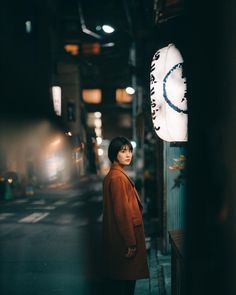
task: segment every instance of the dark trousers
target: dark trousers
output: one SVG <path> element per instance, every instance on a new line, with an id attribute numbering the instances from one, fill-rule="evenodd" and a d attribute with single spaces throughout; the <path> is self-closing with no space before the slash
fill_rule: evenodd
<path id="1" fill-rule="evenodd" d="M 105 286 L 106 291 L 105 294 L 108 295 L 134 295 L 136 281 L 134 280 L 112 280 L 110 279 L 106 281 L 106 288 Z"/>

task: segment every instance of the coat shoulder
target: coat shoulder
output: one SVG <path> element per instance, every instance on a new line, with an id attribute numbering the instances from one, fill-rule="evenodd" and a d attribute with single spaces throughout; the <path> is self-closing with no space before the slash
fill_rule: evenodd
<path id="1" fill-rule="evenodd" d="M 109 185 L 111 182 L 118 185 L 118 183 L 122 182 L 123 183 L 129 186 L 131 183 L 129 179 L 126 174 L 121 171 L 118 169 L 111 169 L 107 175 L 105 176 L 104 181 L 105 186 Z"/>
<path id="2" fill-rule="evenodd" d="M 109 175 L 109 179 L 113 181 L 116 180 L 118 180 L 127 182 L 128 180 L 127 176 L 125 174 L 118 170 L 117 170 L 114 169 L 110 171 Z"/>
<path id="3" fill-rule="evenodd" d="M 121 170 L 120 169 L 112 168 L 111 168 L 108 173 L 105 177 L 105 178 L 109 178 L 116 175 L 122 175 L 123 174 Z"/>

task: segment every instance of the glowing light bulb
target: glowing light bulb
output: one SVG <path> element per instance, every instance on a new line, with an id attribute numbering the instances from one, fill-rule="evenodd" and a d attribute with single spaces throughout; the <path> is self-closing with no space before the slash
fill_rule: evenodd
<path id="1" fill-rule="evenodd" d="M 102 28 L 104 32 L 109 34 L 114 32 L 115 31 L 114 28 L 108 25 L 103 25 Z"/>
<path id="2" fill-rule="evenodd" d="M 135 93 L 135 89 L 131 87 L 128 87 L 125 89 L 128 94 L 133 95 Z"/>
<path id="3" fill-rule="evenodd" d="M 135 141 L 131 141 L 131 143 L 134 149 L 135 149 L 137 145 Z"/>

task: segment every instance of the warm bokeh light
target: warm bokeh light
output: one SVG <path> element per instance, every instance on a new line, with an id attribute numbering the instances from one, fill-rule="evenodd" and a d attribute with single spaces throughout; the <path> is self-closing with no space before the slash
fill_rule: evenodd
<path id="1" fill-rule="evenodd" d="M 131 103 L 133 98 L 132 97 L 131 95 L 127 93 L 125 89 L 116 89 L 116 101 L 119 103 Z"/>
<path id="2" fill-rule="evenodd" d="M 96 137 L 97 136 L 99 136 L 99 138 L 102 134 L 102 129 L 100 128 L 95 128 Z"/>
<path id="3" fill-rule="evenodd" d="M 96 139 L 97 140 L 97 144 L 100 145 L 102 142 L 102 138 L 98 136 Z"/>
<path id="4" fill-rule="evenodd" d="M 83 50 L 83 54 L 86 55 L 96 55 L 100 54 L 101 49 L 101 45 L 100 44 L 96 42 L 97 43 L 83 43 L 82 48 Z"/>
<path id="5" fill-rule="evenodd" d="M 123 114 L 119 114 L 117 119 L 118 123 L 118 126 L 122 128 L 132 128 L 132 117 L 130 113 L 125 113 Z"/>
<path id="6" fill-rule="evenodd" d="M 4 125 L 9 127 L 5 131 L 1 133 L 1 145 L 3 149 L 7 151 L 6 155 L 4 173 L 11 172 L 16 174 L 23 189 L 29 194 L 30 185 L 32 185 L 32 181 L 36 185 L 44 185 L 52 181 L 65 181 L 70 177 L 72 169 L 71 158 L 71 148 L 69 144 L 68 137 L 63 133 L 55 128 L 47 121 L 30 121 L 25 124 L 10 125 L 6 123 Z M 14 178 L 8 175 L 2 174 L 1 177 L 5 177 L 6 181 L 11 184 L 11 180 L 14 184 Z"/>
<path id="7" fill-rule="evenodd" d="M 98 155 L 101 156 L 103 155 L 104 151 L 103 149 L 99 148 L 98 151 Z"/>
<path id="8" fill-rule="evenodd" d="M 101 112 L 95 112 L 94 114 L 95 118 L 101 118 L 102 115 Z"/>
<path id="9" fill-rule="evenodd" d="M 101 128 L 102 127 L 102 123 L 101 119 L 97 118 L 94 120 L 94 124 L 96 128 Z"/>
<path id="10" fill-rule="evenodd" d="M 99 119 L 95 114 L 97 113 L 88 113 L 87 116 L 87 123 L 89 127 L 96 128 L 101 128 L 102 124 L 101 116 Z"/>
<path id="11" fill-rule="evenodd" d="M 82 94 L 84 102 L 88 103 L 95 104 L 101 103 L 102 99 L 102 93 L 100 89 L 84 89 L 82 92 Z"/>
<path id="12" fill-rule="evenodd" d="M 57 139 L 50 144 L 50 146 L 56 146 L 60 144 L 61 143 L 61 139 L 57 138 L 59 139 Z"/>
<path id="13" fill-rule="evenodd" d="M 75 56 L 79 54 L 79 46 L 75 44 L 66 44 L 64 47 L 65 51 L 69 53 L 70 53 L 70 54 Z"/>

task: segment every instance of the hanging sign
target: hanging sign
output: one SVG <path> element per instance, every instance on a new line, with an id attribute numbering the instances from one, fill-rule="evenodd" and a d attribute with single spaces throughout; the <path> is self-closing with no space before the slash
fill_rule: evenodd
<path id="1" fill-rule="evenodd" d="M 61 107 L 61 87 L 57 86 L 52 86 L 52 94 L 54 110 L 57 116 L 61 116 L 62 112 Z"/>
<path id="2" fill-rule="evenodd" d="M 174 142 L 187 141 L 187 126 L 188 122 L 186 93 L 187 89 L 186 83 L 186 79 L 183 75 L 183 59 L 179 51 L 174 44 L 169 44 L 168 46 L 159 50 L 154 54 L 151 66 L 150 81 L 150 87 L 151 109 L 154 128 L 158 136 L 162 139 L 169 142 Z"/>

